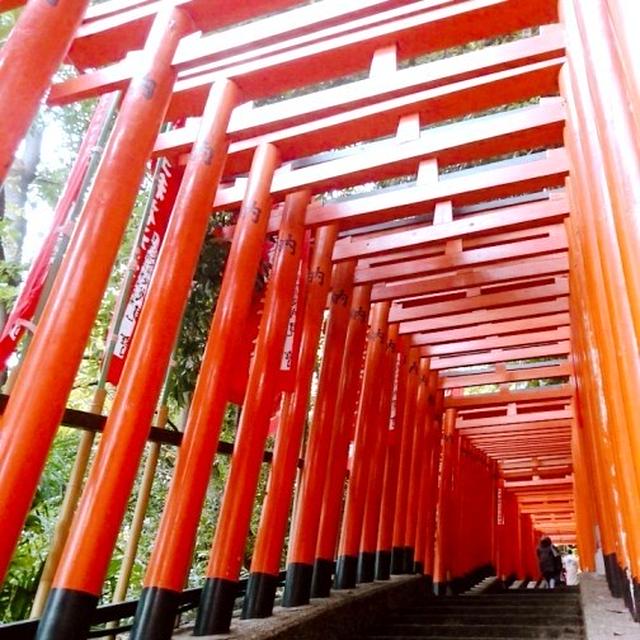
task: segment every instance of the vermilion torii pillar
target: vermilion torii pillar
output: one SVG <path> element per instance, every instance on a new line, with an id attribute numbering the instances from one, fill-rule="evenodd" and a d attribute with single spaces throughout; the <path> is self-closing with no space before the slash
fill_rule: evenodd
<path id="1" fill-rule="evenodd" d="M 354 427 L 354 419 L 360 383 L 360 376 L 363 360 L 370 307 L 371 285 L 360 285 L 353 289 L 353 299 L 349 312 L 349 321 L 342 360 L 339 385 L 335 403 L 335 414 L 333 427 L 331 431 L 326 476 L 319 511 L 319 519 L 317 540 L 314 552 L 314 561 L 311 591 L 312 597 L 328 597 L 331 590 L 334 566 L 334 558 L 340 526 L 340 518 L 342 509 L 344 484 L 347 471 L 349 448 Z"/>
<path id="2" fill-rule="evenodd" d="M 317 532 L 322 506 L 323 489 L 326 479 L 331 434 L 336 408 L 336 400 L 340 379 L 340 367 L 342 362 L 349 319 L 350 295 L 353 285 L 354 262 L 349 262 L 334 267 L 333 275 L 336 279 L 329 298 L 329 318 L 326 331 L 324 355 L 319 380 L 318 390 L 305 457 L 305 466 L 301 480 L 295 511 L 292 519 L 291 532 L 287 560 L 287 576 L 283 603 L 287 607 L 309 603 L 311 588 L 314 556 L 317 540 Z"/>
<path id="3" fill-rule="evenodd" d="M 414 570 L 416 534 L 416 526 L 419 507 L 420 486 L 421 476 L 424 472 L 424 466 L 425 448 L 424 435 L 428 404 L 429 390 L 428 380 L 429 374 L 429 358 L 422 358 L 420 362 L 418 388 L 416 399 L 416 405 L 414 434 L 412 446 L 411 469 L 407 500 L 408 506 L 406 514 L 406 522 L 404 539 L 405 555 L 405 572 L 411 574 Z"/>
<path id="4" fill-rule="evenodd" d="M 391 569 L 392 574 L 405 574 L 408 568 L 405 550 L 405 536 L 411 468 L 413 437 L 415 426 L 414 422 L 419 378 L 419 349 L 411 348 L 408 356 L 406 380 L 406 388 L 403 407 L 400 448 L 400 457 L 395 506 L 392 542 Z"/>
<path id="5" fill-rule="evenodd" d="M 381 524 L 380 520 L 382 512 L 382 495 L 384 486 L 385 474 L 378 471 L 385 468 L 385 463 L 391 447 L 391 435 L 390 426 L 392 402 L 396 370 L 396 349 L 399 325 L 395 323 L 389 326 L 384 356 L 380 366 L 377 412 L 370 427 L 372 431 L 371 464 L 370 469 L 376 470 L 369 474 L 358 562 L 358 582 L 372 582 L 375 578 L 375 570 L 378 534 Z"/>
<path id="6" fill-rule="evenodd" d="M 274 171 L 279 161 L 279 153 L 273 145 L 263 144 L 256 149 L 219 296 L 212 322 L 181 447 L 154 548 L 148 567 L 131 637 L 139 639 L 170 637 L 178 605 L 178 598 L 189 570 L 197 529 L 209 479 L 229 390 L 229 375 L 231 364 L 239 339 L 237 327 L 243 326 L 249 312 L 270 212 L 269 191 Z"/>
<path id="7" fill-rule="evenodd" d="M 272 275 L 268 285 L 265 304 L 248 381 L 246 396 L 234 444 L 234 451 L 217 524 L 195 629 L 195 635 L 207 635 L 227 632 L 230 626 L 250 521 L 263 458 L 263 453 L 277 389 L 277 375 L 280 365 L 300 261 L 304 236 L 304 218 L 311 194 L 307 190 L 289 195 L 286 201 L 278 239 Z"/>
<path id="8" fill-rule="evenodd" d="M 296 380 L 294 392 L 285 394 L 282 404 L 281 418 L 276 438 L 273 461 L 254 549 L 248 586 L 243 605 L 243 618 L 268 617 L 272 613 L 279 577 L 282 552 L 284 544 L 300 449 L 302 444 L 306 413 L 324 313 L 329 293 L 329 328 L 327 332 L 327 348 L 335 341 L 336 327 L 344 307 L 348 308 L 353 286 L 353 263 L 331 268 L 331 258 L 336 236 L 336 227 L 323 227 L 316 232 L 315 244 L 308 279 L 300 348 L 296 372 Z"/>
<path id="9" fill-rule="evenodd" d="M 187 166 L 156 266 L 153 282 L 149 290 L 94 464 L 76 514 L 54 583 L 55 588 L 91 593 L 98 598 L 135 479 L 186 303 L 210 216 L 212 199 L 226 158 L 226 127 L 237 96 L 236 86 L 229 82 L 222 82 L 213 87 L 202 121 L 198 139 Z M 55 626 L 52 613 L 47 611 L 43 624 Z"/>
<path id="10" fill-rule="evenodd" d="M 386 348 L 390 302 L 379 302 L 372 306 L 371 321 L 357 416 L 353 465 L 349 480 L 341 535 L 336 564 L 335 587 L 339 589 L 354 588 L 357 580 L 357 567 L 362 529 L 375 435 L 375 429 L 380 427 L 376 419 L 379 397 L 377 389 Z"/>
<path id="11" fill-rule="evenodd" d="M 428 527 L 428 517 L 430 506 L 430 493 L 431 475 L 438 472 L 434 460 L 434 454 L 436 446 L 434 412 L 435 396 L 437 391 L 438 375 L 436 371 L 431 371 L 429 375 L 427 404 L 422 445 L 424 449 L 423 454 L 424 458 L 421 465 L 417 512 L 416 519 L 414 571 L 424 575 L 427 533 Z"/>
<path id="12" fill-rule="evenodd" d="M 93 185 L 45 308 L 8 403 L 0 430 L 0 519 L 3 524 L 3 535 L 0 541 L 0 577 L 4 575 L 30 505 L 51 444 L 61 420 L 69 393 L 144 173 L 146 163 L 166 112 L 175 78 L 171 63 L 179 41 L 191 28 L 191 20 L 183 10 L 168 8 L 157 15 L 147 41 L 142 64 L 125 97 Z M 75 621 L 67 629 L 74 634 Z M 47 634 L 43 631 L 42 637 L 64 637 Z M 80 599 L 84 603 L 87 597 L 84 592 Z M 52 610 L 60 606 L 52 602 Z"/>
<path id="13" fill-rule="evenodd" d="M 391 573 L 391 562 L 394 524 L 401 451 L 402 426 L 408 367 L 407 339 L 399 335 L 396 346 L 396 355 L 394 359 L 395 393 L 393 400 L 393 430 L 388 433 L 389 440 L 385 465 L 380 517 L 381 518 L 376 546 L 376 562 L 375 579 L 380 580 L 389 580 Z"/>
<path id="14" fill-rule="evenodd" d="M 450 537 L 452 529 L 451 524 L 453 514 L 451 513 L 452 491 L 452 480 L 458 439 L 455 426 L 457 413 L 455 409 L 447 409 L 444 414 L 442 460 L 439 486 L 438 491 L 438 521 L 435 544 L 434 573 L 433 577 L 435 595 L 444 595 L 449 578 L 451 541 Z"/>
<path id="15" fill-rule="evenodd" d="M 31 0 L 24 9 L 5 44 L 0 50 L 0 186 L 2 185 L 12 164 L 14 154 L 37 112 L 41 100 L 48 88 L 52 77 L 63 61 L 90 0 Z"/>

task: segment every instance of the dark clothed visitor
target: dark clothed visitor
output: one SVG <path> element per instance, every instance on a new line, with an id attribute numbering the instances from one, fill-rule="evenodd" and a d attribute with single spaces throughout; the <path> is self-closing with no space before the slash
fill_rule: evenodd
<path id="1" fill-rule="evenodd" d="M 559 583 L 562 570 L 562 560 L 560 552 L 552 543 L 550 538 L 546 537 L 541 539 L 540 543 L 537 549 L 537 554 L 540 570 L 550 589 L 553 589 Z"/>

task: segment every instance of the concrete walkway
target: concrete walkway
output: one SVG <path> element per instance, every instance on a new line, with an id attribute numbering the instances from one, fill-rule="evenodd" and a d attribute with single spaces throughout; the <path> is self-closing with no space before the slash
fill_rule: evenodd
<path id="1" fill-rule="evenodd" d="M 619 638 L 640 640 L 640 624 L 634 622 L 631 617 L 622 600 L 612 597 L 608 588 L 605 577 L 592 573 L 581 573 L 580 578 L 580 588 L 584 619 L 585 631 L 587 640 L 601 640 Z"/>

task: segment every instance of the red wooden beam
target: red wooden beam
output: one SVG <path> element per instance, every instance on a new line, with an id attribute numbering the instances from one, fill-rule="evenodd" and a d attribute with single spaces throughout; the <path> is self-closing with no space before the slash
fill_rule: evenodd
<path id="1" fill-rule="evenodd" d="M 567 278 L 559 277 L 551 284 L 529 287 L 525 281 L 521 288 L 495 293 L 482 293 L 482 290 L 472 289 L 468 291 L 466 297 L 442 302 L 427 302 L 418 306 L 412 306 L 402 307 L 398 305 L 392 306 L 389 322 L 404 322 L 445 315 L 451 315 L 479 309 L 484 310 L 493 309 L 497 307 L 508 307 L 520 304 L 544 300 L 552 300 L 569 295 L 569 286 Z"/>
<path id="2" fill-rule="evenodd" d="M 351 149 L 285 166 L 276 172 L 271 192 L 277 196 L 310 186 L 316 192 L 340 189 L 357 184 L 415 174 L 421 161 L 437 158 L 440 167 L 513 153 L 518 150 L 560 146 L 565 115 L 562 105 L 554 99 L 535 106 L 424 130 L 420 136 L 416 126 L 416 139 L 392 138 Z M 493 75 L 482 77 L 477 86 L 460 88 L 460 83 L 369 106 L 231 143 L 224 174 L 231 175 L 246 172 L 255 148 L 266 141 L 277 145 L 284 162 L 336 148 L 364 142 L 395 134 L 399 118 L 410 113 L 423 114 L 422 122 L 440 120 L 450 115 L 443 100 L 451 100 L 456 109 L 461 110 L 460 104 L 481 100 L 481 93 L 486 91 L 488 103 L 496 104 L 496 95 L 501 101 L 505 95 Z M 229 206 L 236 206 L 243 187 L 241 182 L 225 193 L 223 201 Z M 526 69 L 511 72 L 518 83 L 535 73 Z M 557 75 L 559 68 L 547 61 L 548 73 Z"/>
<path id="3" fill-rule="evenodd" d="M 499 420 L 499 426 L 519 425 L 528 423 L 545 422 L 552 420 L 570 421 L 573 417 L 573 413 L 571 409 L 562 409 L 564 410 L 542 411 L 532 413 L 512 414 L 501 416 L 497 418 L 475 418 L 465 419 L 458 417 L 456 424 L 458 429 L 475 429 L 483 427 L 487 427 L 494 428 Z M 562 426 L 565 426 L 564 421 Z"/>
<path id="4" fill-rule="evenodd" d="M 310 227 L 336 223 L 342 228 L 350 228 L 423 213 L 425 209 L 432 208 L 437 202 L 450 201 L 456 206 L 549 188 L 561 186 L 568 172 L 568 158 L 564 148 L 550 150 L 528 161 L 504 164 L 487 165 L 478 170 L 456 172 L 431 184 L 409 186 L 402 189 L 383 189 L 372 195 L 329 204 L 312 203 L 307 212 L 306 224 Z M 235 197 L 229 203 L 224 190 L 219 190 L 215 202 L 215 208 L 227 208 L 235 202 Z M 272 233 L 279 228 L 279 216 L 272 216 L 269 229 Z"/>
<path id="5" fill-rule="evenodd" d="M 545 503 L 550 505 L 566 503 L 568 499 L 571 499 L 572 495 L 571 491 L 566 489 L 559 493 L 549 495 L 545 494 L 541 495 L 538 494 L 529 496 L 518 492 L 519 502 L 524 505 L 528 505 L 540 503 Z"/>
<path id="6" fill-rule="evenodd" d="M 446 316 L 404 322 L 400 324 L 400 334 L 426 333 L 449 328 L 450 332 L 457 327 L 469 327 L 490 323 L 501 324 L 503 330 L 513 327 L 515 331 L 520 331 L 528 326 L 533 316 L 549 316 L 568 311 L 568 301 L 565 296 L 556 300 L 515 306 L 501 309 L 480 310 Z M 419 344 L 433 343 L 433 339 L 416 336 L 413 341 Z M 555 319 L 548 321 L 548 326 L 561 326 L 566 323 L 566 319 L 563 315 L 558 324 Z M 505 320 L 527 319 L 518 325 L 507 325 Z M 494 332 L 488 335 L 495 335 L 495 329 L 490 329 Z M 476 335 L 483 335 L 481 332 Z"/>
<path id="7" fill-rule="evenodd" d="M 558 257 L 567 253 L 567 239 L 561 225 L 541 230 L 541 237 L 515 242 L 508 241 L 504 245 L 486 246 L 468 249 L 426 258 L 420 258 L 398 263 L 393 262 L 380 264 L 375 263 L 371 266 L 365 265 L 356 269 L 355 280 L 357 284 L 374 283 L 389 283 L 400 280 L 413 279 L 423 276 L 451 271 L 458 269 L 508 261 L 516 259 L 546 256 Z"/>
<path id="8" fill-rule="evenodd" d="M 140 49 L 144 42 L 152 21 L 162 4 L 162 0 L 140 2 L 109 2 L 91 7 L 87 13 L 87 18 L 81 27 L 69 55 L 71 62 L 80 68 L 94 68 L 120 60 L 129 51 Z M 301 0 L 254 0 L 250 2 L 234 0 L 215 0 L 214 11 L 211 0 L 175 0 L 175 5 L 184 7 L 195 20 L 197 28 L 208 31 L 241 21 L 271 11 L 282 10 L 296 5 Z"/>
<path id="9" fill-rule="evenodd" d="M 302 86 L 306 86 L 368 69 L 374 52 L 383 47 L 398 45 L 398 59 L 403 60 L 438 50 L 532 26 L 555 22 L 556 10 L 551 0 L 541 0 L 533 6 L 512 0 L 466 0 L 440 9 L 424 11 L 415 15 L 296 48 L 201 75 L 192 79 L 179 80 L 168 116 L 200 115 L 206 94 L 211 84 L 223 77 L 233 79 L 247 95 L 254 99 L 277 94 Z"/>
<path id="10" fill-rule="evenodd" d="M 298 38 L 287 41 L 280 36 L 270 56 L 264 48 L 259 58 L 233 64 L 233 55 L 217 63 L 219 69 L 179 80 L 169 114 L 170 118 L 201 114 L 208 88 L 219 78 L 232 78 L 250 99 L 274 95 L 301 86 L 306 86 L 367 69 L 376 49 L 400 44 L 398 56 L 402 59 L 523 28 L 555 21 L 551 0 L 541 0 L 542 6 L 523 11 L 515 6 L 515 0 L 468 0 L 436 10 L 423 9 L 420 13 L 359 29 L 359 22 L 351 22 L 351 32 L 306 44 Z M 134 44 L 131 30 L 127 31 L 127 14 L 117 14 L 88 24 L 80 33 L 71 51 L 71 58 L 80 67 L 95 67 L 111 60 L 120 60 L 127 51 L 139 48 Z M 127 84 L 135 65 L 134 60 L 85 76 L 83 81 L 70 83 L 64 91 L 66 100 L 92 96 L 115 88 L 112 83 Z M 179 0 L 178 4 L 187 5 L 197 28 L 210 30 L 215 22 L 230 23 L 238 19 L 233 11 L 211 11 L 202 0 Z M 199 65 L 211 54 L 208 45 L 192 38 L 186 42 L 175 62 L 183 69 Z M 130 10 L 130 14 L 150 20 L 152 16 L 153 4 Z M 264 12 L 266 1 L 252 2 L 253 16 Z M 271 8 L 288 7 L 292 0 L 281 0 L 278 4 L 271 2 Z M 87 54 L 87 40 L 92 40 L 95 55 Z M 425 1 L 418 3 L 425 7 L 434 3 Z M 246 3 L 234 3 L 242 8 L 246 12 Z M 110 55 L 105 46 L 114 51 Z"/>
<path id="11" fill-rule="evenodd" d="M 535 331 L 505 336 L 494 336 L 469 340 L 426 346 L 421 349 L 421 356 L 432 357 L 435 361 L 436 357 L 450 356 L 458 354 L 512 347 L 531 346 L 538 344 L 551 344 L 570 339 L 570 331 L 568 327 L 561 327 L 548 331 Z"/>
<path id="12" fill-rule="evenodd" d="M 360 240 L 345 239 L 336 243 L 333 256 L 334 261 L 338 261 L 380 255 L 412 247 L 477 235 L 489 235 L 500 229 L 507 230 L 559 222 L 568 215 L 568 202 L 563 198 L 553 200 L 529 203 L 507 207 L 499 210 L 467 216 L 447 222 L 422 226 L 422 228 L 392 233 L 372 239 Z"/>
<path id="13" fill-rule="evenodd" d="M 479 236 L 468 236 L 461 239 L 462 249 L 459 243 L 440 243 L 369 258 L 361 258 L 358 262 L 358 267 L 361 271 L 367 269 L 388 266 L 396 263 L 415 262 L 428 257 L 457 256 L 462 252 L 469 256 L 468 252 L 474 249 L 487 249 L 500 246 L 506 250 L 510 245 L 531 240 L 540 240 L 552 237 L 551 243 L 558 239 L 564 239 L 566 248 L 566 232 L 562 224 L 520 229 Z M 527 245 L 515 245 L 523 250 L 512 256 L 508 254 L 499 256 L 492 262 L 499 262 L 501 266 L 520 264 L 524 265 L 534 261 L 566 257 L 563 249 L 554 252 L 539 254 L 536 247 L 527 249 Z M 412 224 L 403 224 L 403 219 L 376 226 L 388 227 L 384 232 L 360 234 L 358 229 L 344 231 L 343 236 L 348 234 L 354 237 L 377 237 L 393 230 L 406 230 L 417 229 L 431 223 L 432 213 L 411 218 Z M 503 205 L 484 208 L 486 204 L 454 209 L 455 215 L 460 216 L 497 210 L 525 202 L 514 202 L 513 198 L 498 201 Z M 483 260 L 472 260 L 466 265 L 463 260 L 459 267 L 437 269 L 443 276 L 445 271 L 459 273 L 487 263 Z M 419 279 L 409 272 L 404 278 L 405 282 L 413 282 Z M 395 273 L 391 273 L 391 280 L 398 280 Z M 526 201 L 531 202 L 550 199 L 545 198 Z M 555 198 L 557 193 L 551 192 Z M 477 210 L 482 206 L 482 211 Z"/>
<path id="14" fill-rule="evenodd" d="M 175 67 L 180 71 L 179 78 L 185 79 L 216 69 L 221 69 L 257 58 L 261 58 L 319 40 L 324 40 L 340 31 L 363 29 L 367 20 L 372 23 L 389 21 L 392 12 L 379 10 L 403 4 L 399 10 L 409 14 L 424 10 L 427 5 L 443 5 L 444 0 L 427 0 L 407 6 L 399 0 L 346 0 L 340 4 L 307 6 L 253 21 L 248 24 L 226 30 L 223 35 L 216 33 L 201 37 L 193 35 L 183 40 L 174 59 Z M 57 85 L 54 96 L 59 95 L 67 102 L 74 93 L 78 97 L 90 97 L 94 92 L 103 93 L 106 89 L 124 88 L 131 79 L 137 60 L 123 57 L 136 46 L 125 50 L 126 40 L 116 39 L 109 51 L 94 50 L 95 58 L 89 65 L 82 52 L 87 40 L 95 39 L 95 35 L 106 27 L 118 32 L 127 18 L 125 13 L 117 11 L 86 21 L 80 29 L 71 52 L 72 60 L 81 68 L 98 67 L 105 63 L 103 53 L 115 64 Z M 147 6 L 131 7 L 133 14 L 149 14 L 153 9 L 153 3 L 146 2 Z M 196 3 L 191 0 L 181 0 L 178 4 L 192 10 Z M 280 7 L 286 9 L 292 4 L 291 0 L 281 0 Z M 203 15 L 196 23 L 213 19 L 206 16 L 206 6 Z M 228 11 L 220 20 L 225 23 L 233 13 Z M 253 8 L 260 10 L 260 4 L 255 2 Z M 278 9 L 278 3 L 271 3 L 273 9 Z M 351 19 L 359 16 L 360 20 L 355 22 Z"/>
<path id="15" fill-rule="evenodd" d="M 502 463 L 501 468 L 504 471 L 515 470 L 523 468 L 531 468 L 536 465 L 540 468 L 558 466 L 572 466 L 572 460 L 571 456 L 544 456 L 544 457 L 537 459 L 534 464 L 532 459 L 522 460 L 508 460 Z"/>
<path id="16" fill-rule="evenodd" d="M 178 50 L 174 61 L 176 69 L 188 69 L 190 73 L 197 74 L 255 58 L 261 58 L 274 53 L 319 40 L 323 40 L 345 33 L 445 5 L 450 4 L 452 0 L 423 0 L 419 2 L 408 2 L 404 0 L 342 0 L 341 2 L 317 3 L 299 7 L 226 30 L 223 37 L 216 33 L 201 36 L 198 40 L 184 43 Z"/>
<path id="17" fill-rule="evenodd" d="M 563 312 L 568 304 L 555 302 L 551 305 L 544 303 L 540 305 L 529 305 L 529 309 L 523 310 L 524 320 L 520 319 L 488 322 L 482 322 L 482 316 L 479 316 L 479 322 L 464 326 L 465 317 L 460 320 L 461 328 L 432 327 L 419 329 L 423 333 L 414 333 L 411 337 L 411 341 L 414 346 L 432 345 L 445 343 L 451 340 L 465 340 L 476 337 L 488 337 L 521 334 L 541 328 L 559 328 L 569 325 L 569 315 Z M 540 311 L 542 315 L 536 316 L 529 315 Z"/>
<path id="18" fill-rule="evenodd" d="M 554 356 L 567 356 L 571 351 L 571 343 L 568 341 L 563 341 L 558 343 L 526 348 L 509 350 L 501 349 L 494 349 L 487 353 L 474 354 L 443 358 L 435 357 L 431 359 L 430 366 L 431 370 L 444 370 L 464 366 L 482 364 L 490 364 L 503 361 L 518 360 Z"/>
<path id="19" fill-rule="evenodd" d="M 490 446 L 488 445 L 483 448 L 483 453 L 489 457 L 498 460 L 515 453 L 533 455 L 545 450 L 560 452 L 567 452 L 570 448 L 570 440 L 558 441 L 545 440 L 541 442 L 531 442 L 520 444 L 496 445 Z"/>
<path id="20" fill-rule="evenodd" d="M 509 446 L 513 443 L 536 443 L 539 439 L 543 439 L 545 444 L 552 441 L 570 442 L 571 435 L 570 430 L 570 425 L 549 421 L 549 428 L 537 425 L 510 425 L 508 429 L 496 429 L 491 431 L 489 427 L 478 428 L 479 433 L 463 431 L 462 433 L 478 448 L 484 450 L 486 445 Z"/>
<path id="21" fill-rule="evenodd" d="M 569 364 L 554 364 L 552 365 L 535 367 L 523 369 L 515 369 L 470 375 L 450 376 L 440 379 L 439 384 L 440 388 L 447 389 L 451 389 L 490 384 L 505 384 L 514 382 L 563 377 L 570 377 L 573 373 L 573 367 Z"/>
<path id="22" fill-rule="evenodd" d="M 566 485 L 568 491 L 573 485 L 573 477 L 569 477 L 565 478 L 550 480 L 535 480 L 524 482 L 513 482 L 505 483 L 505 488 L 511 490 L 524 489 L 531 491 L 532 489 L 545 491 L 549 488 L 559 488 Z"/>
<path id="23" fill-rule="evenodd" d="M 563 274 L 568 271 L 568 260 L 564 256 L 545 259 L 523 260 L 502 266 L 498 266 L 459 271 L 454 274 L 392 284 L 377 283 L 372 290 L 372 300 L 378 301 L 387 300 L 398 300 L 428 294 L 432 294 L 491 284 L 496 284 L 533 276 L 550 276 Z"/>
<path id="24" fill-rule="evenodd" d="M 375 76 L 262 106 L 255 106 L 250 103 L 243 105 L 234 112 L 228 129 L 229 139 L 236 140 L 259 137 L 271 133 L 370 105 L 376 103 L 477 77 L 560 57 L 564 50 L 564 35 L 560 25 L 550 25 L 541 30 L 540 35 L 508 43 L 492 46 L 385 74 L 381 77 Z M 178 150 L 188 151 L 194 142 L 199 120 L 197 117 L 183 128 L 161 135 L 158 140 L 158 149 L 174 153 Z"/>

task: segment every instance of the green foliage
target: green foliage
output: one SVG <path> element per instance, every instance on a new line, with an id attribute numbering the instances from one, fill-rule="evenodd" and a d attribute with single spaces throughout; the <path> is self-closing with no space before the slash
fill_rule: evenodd
<path id="1" fill-rule="evenodd" d="M 6 622 L 23 619 L 28 616 L 49 547 L 66 486 L 75 457 L 75 453 L 79 440 L 79 431 L 61 428 L 52 448 L 44 473 L 25 524 L 23 534 L 17 547 L 9 573 L 0 594 L 0 621 Z"/>
<path id="2" fill-rule="evenodd" d="M 195 385 L 213 313 L 219 292 L 230 243 L 216 237 L 213 232 L 221 220 L 216 217 L 211 219 L 209 231 L 202 248 L 183 322 L 183 326 L 174 357 L 175 362 L 169 384 L 169 397 L 179 407 L 183 407 Z"/>

